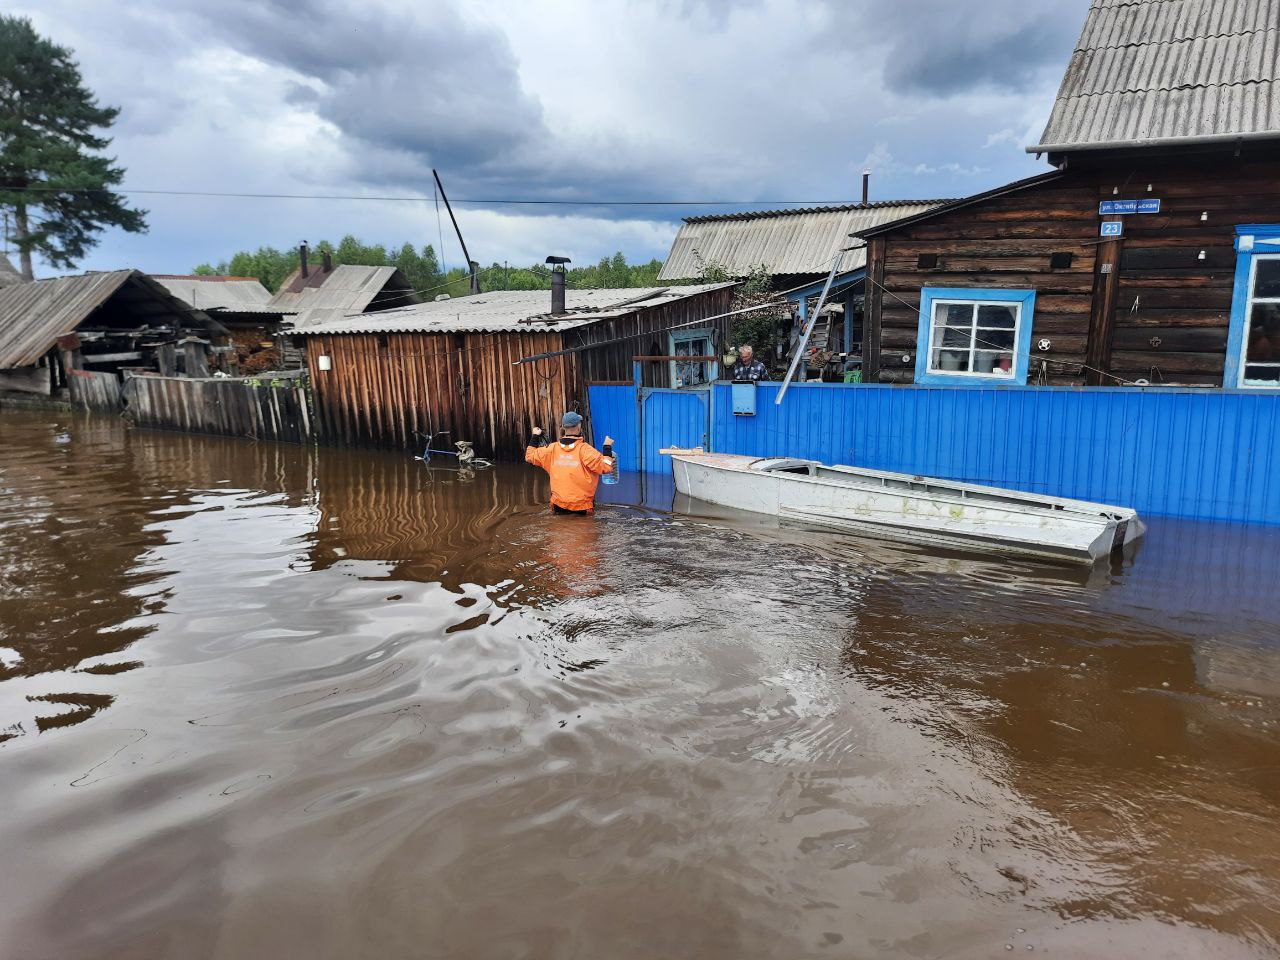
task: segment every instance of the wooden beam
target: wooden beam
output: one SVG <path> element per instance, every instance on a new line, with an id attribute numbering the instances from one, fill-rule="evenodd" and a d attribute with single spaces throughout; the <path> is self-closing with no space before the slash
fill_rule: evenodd
<path id="1" fill-rule="evenodd" d="M 1123 250 L 1123 238 L 1105 240 L 1098 245 L 1091 302 L 1086 362 L 1091 369 L 1086 371 L 1086 385 L 1096 386 L 1111 382 L 1111 378 L 1103 375 L 1110 372 L 1112 344 L 1115 327 L 1115 314 L 1120 268 L 1120 260 Z"/>
<path id="2" fill-rule="evenodd" d="M 867 244 L 867 265 L 862 346 L 863 368 L 863 382 L 874 383 L 878 381 L 881 363 L 880 343 L 882 314 L 883 288 L 885 273 L 885 237 L 872 237 Z"/>
<path id="3" fill-rule="evenodd" d="M 143 353 L 134 351 L 132 352 L 104 353 L 105 354 L 86 354 L 82 356 L 85 363 L 91 363 L 122 362 L 142 359 Z"/>
<path id="4" fill-rule="evenodd" d="M 632 361 L 647 362 L 718 362 L 721 358 L 715 356 L 701 355 L 683 355 L 681 356 L 634 356 Z"/>

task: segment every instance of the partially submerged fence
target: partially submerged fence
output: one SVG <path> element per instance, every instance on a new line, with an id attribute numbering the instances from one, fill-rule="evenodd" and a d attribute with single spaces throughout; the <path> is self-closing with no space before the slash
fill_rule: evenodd
<path id="1" fill-rule="evenodd" d="M 1131 506 L 1149 514 L 1280 524 L 1280 394 L 1242 391 L 1140 388 L 977 388 L 794 384 L 781 405 L 774 405 L 779 383 L 760 383 L 756 389 L 755 414 L 735 415 L 731 384 L 719 383 L 711 390 L 709 415 L 681 391 L 647 391 L 638 407 L 635 387 L 591 387 L 592 433 L 618 437 L 623 468 L 670 471 L 670 458 L 655 453 L 661 446 L 682 445 L 706 435 L 712 450 L 756 456 L 793 456 Z"/>
<path id="2" fill-rule="evenodd" d="M 120 379 L 116 374 L 108 372 L 88 371 L 81 369 L 71 369 L 66 372 L 69 398 L 74 406 L 91 411 L 114 411 L 119 409 L 121 397 Z"/>
<path id="3" fill-rule="evenodd" d="M 312 420 L 305 383 L 300 377 L 224 378 L 195 378 L 142 375 L 128 378 L 124 386 L 125 415 L 141 426 L 238 437 L 299 443 L 312 441 Z"/>

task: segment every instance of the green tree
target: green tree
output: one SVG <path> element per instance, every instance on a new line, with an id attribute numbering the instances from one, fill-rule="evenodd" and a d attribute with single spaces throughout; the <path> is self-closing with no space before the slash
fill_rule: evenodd
<path id="1" fill-rule="evenodd" d="M 404 273 L 411 286 L 427 299 L 446 293 L 455 296 L 467 295 L 470 274 L 460 266 L 442 274 L 434 246 L 427 244 L 418 251 L 408 242 L 389 248 L 380 244 L 367 244 L 348 234 L 336 245 L 324 240 L 310 245 L 312 264 L 318 264 L 325 252 L 329 252 L 335 265 L 395 266 Z M 568 269 L 566 281 L 571 289 L 621 288 L 658 285 L 657 276 L 663 264 L 657 258 L 643 264 L 629 265 L 624 254 L 620 252 L 589 266 Z M 217 266 L 220 272 L 256 277 L 273 293 L 299 265 L 298 250 L 281 251 L 270 247 L 261 247 L 256 251 L 242 251 Z M 550 289 L 551 273 L 546 264 L 533 264 L 527 267 L 496 263 L 478 269 L 481 289 L 485 291 Z"/>
<path id="2" fill-rule="evenodd" d="M 111 188 L 121 183 L 125 170 L 100 153 L 111 141 L 97 132 L 109 130 L 119 114 L 118 108 L 101 106 L 85 85 L 71 51 L 37 34 L 28 18 L 0 14 L 0 206 L 13 212 L 22 275 L 33 280 L 32 256 L 37 253 L 54 268 L 72 268 L 98 241 L 98 234 L 112 225 L 133 233 L 146 231 L 145 211 L 132 209 Z"/>

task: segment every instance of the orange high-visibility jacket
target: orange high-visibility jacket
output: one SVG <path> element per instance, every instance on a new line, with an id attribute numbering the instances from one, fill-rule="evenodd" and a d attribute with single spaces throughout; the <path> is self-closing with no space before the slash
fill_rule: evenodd
<path id="1" fill-rule="evenodd" d="M 552 491 L 551 504 L 570 510 L 592 510 L 599 477 L 613 469 L 613 460 L 606 457 L 579 437 L 571 446 L 552 440 L 544 447 L 527 447 L 525 457 L 527 463 L 541 467 L 549 473 Z"/>

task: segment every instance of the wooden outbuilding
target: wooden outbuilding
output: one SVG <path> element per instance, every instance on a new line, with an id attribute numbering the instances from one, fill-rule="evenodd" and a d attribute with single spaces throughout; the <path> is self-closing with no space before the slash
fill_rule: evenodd
<path id="1" fill-rule="evenodd" d="M 1186 384 L 1240 388 L 1280 388 L 1280 110 L 1280 62 L 1273 54 L 1280 0 L 1216 3 L 1209 0 L 1094 0 L 1043 138 L 1027 150 L 1046 155 L 1055 170 L 856 233 L 867 242 L 867 315 L 863 338 L 864 371 L 871 382 L 935 384 Z"/>
<path id="2" fill-rule="evenodd" d="M 209 346 L 229 333 L 219 322 L 174 296 L 157 281 L 136 270 L 121 270 L 19 283 L 0 289 L 0 392 L 65 398 L 90 409 L 118 409 L 124 376 L 151 371 L 159 373 L 184 372 L 188 377 L 209 375 Z"/>
<path id="3" fill-rule="evenodd" d="M 213 317 L 229 331 L 227 341 L 215 347 L 223 360 L 222 367 L 228 374 L 250 376 L 301 366 L 301 357 L 291 349 L 283 332 L 285 318 L 294 318 L 295 310 L 271 304 L 272 295 L 257 278 L 219 275 L 173 275 L 151 274 L 153 278 L 178 298 Z"/>
<path id="4" fill-rule="evenodd" d="M 721 356 L 728 343 L 733 283 L 658 288 L 567 291 L 565 313 L 551 314 L 551 295 L 546 291 L 503 291 L 450 299 L 298 327 L 295 334 L 305 346 L 322 440 L 419 450 L 426 435 L 448 433 L 439 443 L 470 440 L 482 457 L 518 458 L 533 425 L 552 426 L 564 410 L 587 407 L 587 382 L 631 382 L 634 355 Z M 720 374 L 716 362 L 693 359 L 646 365 L 647 382 L 652 386 L 697 385 L 712 381 Z M 591 347 L 518 365 L 521 358 Z"/>

